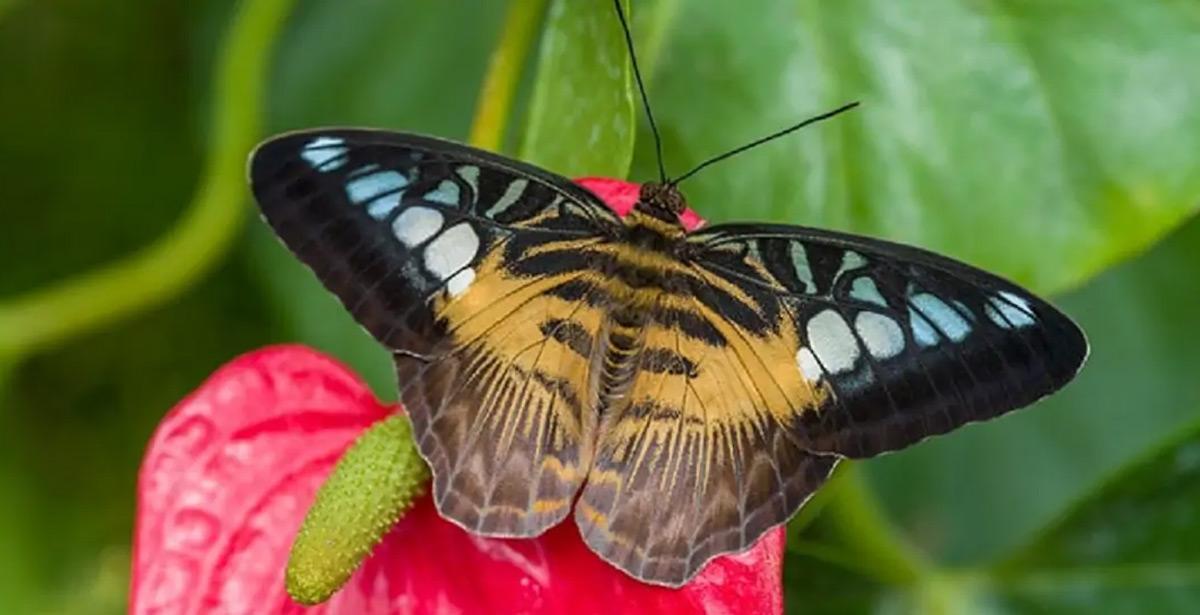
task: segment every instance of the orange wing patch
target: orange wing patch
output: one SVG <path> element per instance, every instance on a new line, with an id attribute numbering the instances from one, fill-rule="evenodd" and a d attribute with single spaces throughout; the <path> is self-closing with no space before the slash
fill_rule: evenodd
<path id="1" fill-rule="evenodd" d="M 605 559 L 637 577 L 654 582 L 676 586 L 693 577 L 714 555 L 746 549 L 766 530 L 787 520 L 826 478 L 837 458 L 812 455 L 797 443 L 788 427 L 797 414 L 816 410 L 829 394 L 826 388 L 813 388 L 800 374 L 794 357 L 799 344 L 791 325 L 778 327 L 778 334 L 768 338 L 753 335 L 711 311 L 694 298 L 662 295 L 653 309 L 666 313 L 686 313 L 706 320 L 726 341 L 720 346 L 688 334 L 686 322 L 678 318 L 648 325 L 639 367 L 625 406 L 609 409 L 601 425 L 596 455 L 574 515 L 587 544 Z"/>
<path id="2" fill-rule="evenodd" d="M 442 515 L 473 531 L 494 536 L 535 536 L 565 517 L 590 463 L 595 418 L 588 399 L 591 349 L 601 326 L 602 311 L 583 301 L 568 301 L 547 292 L 560 284 L 594 274 L 578 270 L 532 277 L 514 276 L 506 269 L 501 248 L 495 248 L 478 263 L 471 285 L 460 296 L 443 295 L 433 301 L 433 312 L 446 326 L 446 335 L 429 362 L 400 354 L 396 358 L 404 402 L 412 418 L 418 444 L 434 475 L 434 499 Z"/>

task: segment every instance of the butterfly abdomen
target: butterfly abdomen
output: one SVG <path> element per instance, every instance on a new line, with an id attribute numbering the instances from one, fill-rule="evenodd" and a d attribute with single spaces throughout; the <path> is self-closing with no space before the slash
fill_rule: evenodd
<path id="1" fill-rule="evenodd" d="M 637 371 L 644 345 L 645 314 L 629 306 L 615 309 L 606 324 L 606 333 L 600 357 L 599 377 L 597 382 L 596 411 L 600 418 L 613 408 L 618 407 L 624 402 Z"/>

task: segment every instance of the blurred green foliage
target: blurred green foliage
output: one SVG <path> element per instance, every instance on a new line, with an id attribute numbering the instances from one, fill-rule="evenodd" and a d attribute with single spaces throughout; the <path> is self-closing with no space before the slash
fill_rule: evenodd
<path id="1" fill-rule="evenodd" d="M 710 219 L 767 219 L 870 233 L 943 251 L 1060 296 L 1093 339 L 1093 357 L 1076 384 L 1037 407 L 846 470 L 793 525 L 785 573 L 789 608 L 799 612 L 1193 612 L 1200 608 L 1200 540 L 1191 521 L 1200 505 L 1197 365 L 1200 223 L 1191 219 L 1200 202 L 1200 3 L 1195 0 L 953 0 L 824 2 L 820 0 L 654 0 L 635 3 L 635 30 L 666 145 L 668 169 L 678 172 L 712 154 L 853 98 L 865 102 L 861 110 L 708 170 L 686 186 L 693 206 Z M 11 307 L 161 240 L 197 201 L 234 216 L 212 235 L 210 260 L 189 246 L 117 297 L 93 297 L 71 309 L 102 312 L 121 304 L 124 317 L 44 343 L 4 345 L 27 331 L 0 331 L 0 612 L 114 613 L 123 611 L 137 463 L 157 419 L 218 364 L 265 343 L 298 340 L 332 352 L 355 366 L 386 397 L 395 393 L 385 356 L 253 217 L 247 194 L 212 192 L 241 173 L 237 144 L 290 128 L 356 123 L 465 139 L 493 48 L 510 43 L 517 59 L 508 66 L 515 102 L 502 130 L 504 149 L 565 173 L 621 175 L 632 155 L 632 179 L 657 175 L 643 123 L 634 142 L 635 106 L 612 15 L 565 0 L 513 0 L 538 25 L 515 37 L 503 3 L 233 0 L 182 3 L 66 1 L 0 3 L 0 123 L 0 197 L 5 231 L 0 246 L 0 325 L 13 323 Z M 269 74 L 256 75 L 256 62 L 270 59 Z"/>

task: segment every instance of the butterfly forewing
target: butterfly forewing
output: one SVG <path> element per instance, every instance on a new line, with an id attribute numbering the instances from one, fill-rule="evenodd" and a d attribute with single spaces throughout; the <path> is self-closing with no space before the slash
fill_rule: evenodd
<path id="1" fill-rule="evenodd" d="M 823 402 L 794 415 L 791 432 L 811 451 L 862 458 L 897 449 L 972 421 L 987 419 L 1027 405 L 1059 389 L 1076 374 L 1088 351 L 1082 331 L 1057 309 L 1010 282 L 972 267 L 914 248 L 843 234 L 796 227 L 746 224 L 716 226 L 690 236 L 696 266 L 743 288 L 756 305 L 779 316 L 765 343 L 793 344 L 790 338 L 774 338 L 776 331 L 790 331 L 798 341 L 793 361 L 805 381 L 822 392 Z"/>
<path id="2" fill-rule="evenodd" d="M 537 534 L 566 516 L 589 463 L 593 414 L 587 411 L 590 344 L 600 331 L 600 309 L 553 292 L 593 273 L 571 256 L 590 243 L 607 241 L 621 221 L 593 196 L 564 179 L 523 164 L 449 142 L 417 136 L 358 130 L 320 130 L 286 135 L 263 144 L 253 155 L 250 172 L 253 189 L 268 222 L 364 327 L 395 354 L 402 399 L 412 419 L 419 448 L 433 469 L 435 501 L 443 515 L 468 528 L 493 535 L 525 536 Z"/>
<path id="3" fill-rule="evenodd" d="M 426 137 L 365 130 L 320 130 L 289 134 L 269 141 L 258 148 L 251 159 L 251 185 L 265 217 L 281 238 L 342 301 L 360 323 L 389 348 L 418 351 L 433 332 L 418 308 L 445 289 L 453 294 L 468 286 L 473 264 L 517 234 L 555 240 L 609 232 L 621 222 L 593 196 L 560 177 L 514 161 L 452 143 Z"/>

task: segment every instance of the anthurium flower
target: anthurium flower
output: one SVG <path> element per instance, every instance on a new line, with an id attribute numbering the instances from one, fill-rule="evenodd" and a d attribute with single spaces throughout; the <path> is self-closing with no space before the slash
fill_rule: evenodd
<path id="1" fill-rule="evenodd" d="M 323 604 L 304 609 L 285 592 L 284 574 L 291 545 L 318 489 L 350 445 L 365 433 L 384 433 L 378 426 L 404 423 L 401 408 L 380 403 L 361 380 L 337 362 L 303 346 L 278 346 L 255 351 L 229 362 L 167 414 L 151 440 L 140 472 L 130 611 L 134 613 L 431 613 L 686 612 L 765 613 L 782 611 L 781 570 L 784 535 L 781 527 L 768 532 L 747 552 L 715 558 L 693 581 L 678 590 L 643 584 L 604 562 L 584 545 L 574 524 L 565 522 L 534 539 L 491 539 L 474 535 L 439 517 L 428 495 L 402 494 L 404 513 L 339 591 Z M 624 215 L 637 198 L 637 185 L 614 180 L 588 179 L 579 181 Z M 684 219 L 692 229 L 702 221 L 690 210 Z M 416 454 L 410 442 L 395 440 L 404 454 Z"/>

